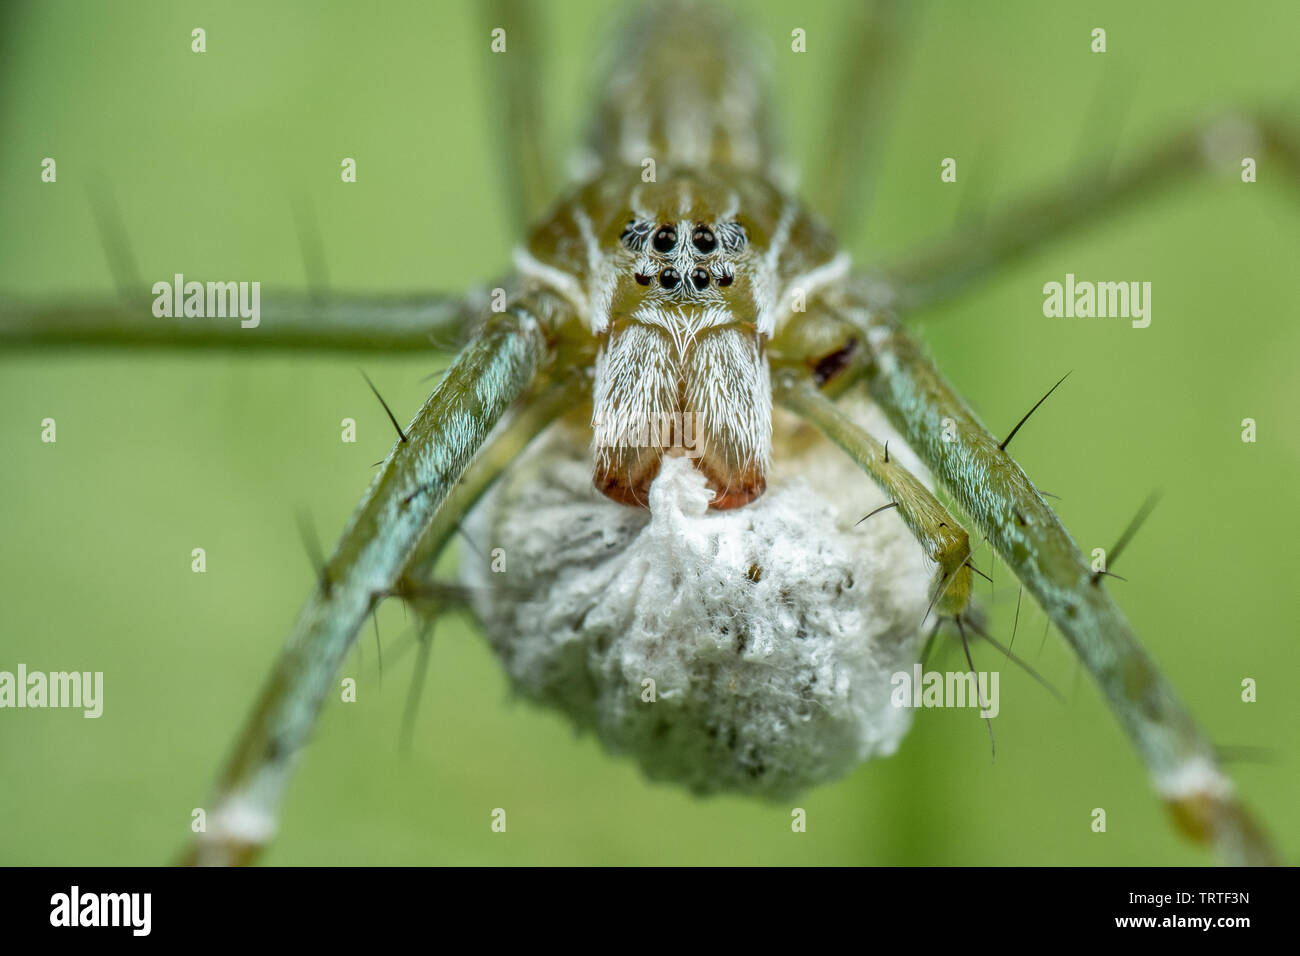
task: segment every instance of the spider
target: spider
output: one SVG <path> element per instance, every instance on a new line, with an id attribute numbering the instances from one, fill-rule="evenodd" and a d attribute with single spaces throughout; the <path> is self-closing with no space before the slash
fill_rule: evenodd
<path id="1" fill-rule="evenodd" d="M 943 619 L 966 637 L 984 630 L 973 608 L 973 542 L 929 474 L 1032 593 L 1098 679 L 1180 822 L 1236 860 L 1265 859 L 1268 850 L 1233 797 L 1213 752 L 1141 651 L 1106 589 L 1007 449 L 1015 430 L 994 438 L 930 363 L 901 318 L 941 301 L 988 271 L 1200 159 L 1207 139 L 1258 140 L 1263 155 L 1296 164 L 1291 131 L 1262 116 L 1198 129 L 1109 176 L 1086 179 L 1091 203 L 1069 203 L 1078 187 L 1022 205 L 929 254 L 877 269 L 855 267 L 822 217 L 803 201 L 776 158 L 754 55 L 729 22 L 704 5 L 655 7 L 629 32 L 569 188 L 548 207 L 549 182 L 525 163 L 539 140 L 528 105 L 533 89 L 526 11 L 508 4 L 502 11 L 514 181 L 531 226 L 501 284 L 463 298 L 266 300 L 257 341 L 290 346 L 360 329 L 402 348 L 466 342 L 411 424 L 397 427 L 398 439 L 328 561 L 220 782 L 192 856 L 196 862 L 246 862 L 272 838 L 280 795 L 344 659 L 379 601 L 396 595 L 434 617 L 452 603 L 470 603 L 519 688 L 600 730 L 614 748 L 640 753 L 647 770 L 695 789 L 786 794 L 896 748 L 908 722 L 886 699 L 887 675 L 914 662 L 928 628 Z M 3 333 L 11 343 L 130 341 L 222 342 L 232 329 L 150 322 L 113 304 L 79 311 L 7 308 Z M 852 197 L 841 158 L 875 118 L 898 13 L 888 6 L 865 22 L 864 102 L 839 126 L 823 191 Z M 460 529 L 494 553 L 465 556 L 463 590 L 433 580 L 433 563 Z M 812 685 L 847 672 L 869 691 L 836 698 L 871 719 L 839 715 Z M 755 684 L 700 689 L 699 674 L 722 667 Z M 857 645 L 825 643 L 830 631 L 857 628 Z M 841 228 L 853 220 L 849 198 L 827 213 Z M 788 712 L 766 710 L 763 693 L 796 700 Z M 809 664 L 821 652 L 847 654 L 821 673 Z M 718 709 L 692 707 L 693 695 L 717 698 Z M 660 697 L 645 701 L 642 677 Z M 667 420 L 667 441 L 650 437 Z"/>

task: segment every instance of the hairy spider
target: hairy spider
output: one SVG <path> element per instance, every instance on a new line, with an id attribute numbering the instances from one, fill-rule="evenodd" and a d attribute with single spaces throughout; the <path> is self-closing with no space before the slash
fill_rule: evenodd
<path id="1" fill-rule="evenodd" d="M 1259 154 L 1296 169 L 1292 132 L 1265 116 L 1201 126 L 1111 174 L 1082 179 L 1091 201 L 1077 204 L 1074 183 L 896 266 L 855 268 L 837 239 L 855 220 L 848 175 L 833 163 L 818 192 L 844 201 L 819 213 L 802 201 L 774 146 L 760 61 L 738 27 L 705 4 L 658 4 L 628 29 L 570 185 L 544 214 L 551 181 L 537 172 L 534 55 L 525 8 L 505 3 L 497 15 L 511 44 L 499 64 L 509 98 L 512 176 L 531 227 L 500 284 L 462 298 L 266 297 L 256 329 L 158 319 L 136 302 L 84 308 L 5 305 L 0 331 L 8 345 L 123 343 L 222 344 L 241 333 L 264 345 L 356 345 L 425 348 L 457 338 L 466 344 L 398 439 L 327 562 L 218 786 L 191 858 L 216 863 L 248 861 L 272 838 L 284 786 L 360 629 L 382 599 L 399 595 L 430 621 L 452 606 L 471 606 L 519 692 L 558 708 L 654 774 L 702 792 L 733 791 L 783 797 L 896 749 L 911 719 L 892 699 L 891 675 L 910 670 L 934 626 L 949 621 L 961 640 L 987 635 L 972 608 L 972 548 L 966 529 L 933 491 L 939 485 L 1047 612 L 1103 688 L 1178 821 L 1237 861 L 1262 861 L 1270 851 L 1234 798 L 1212 749 L 1142 651 L 1099 577 L 1007 450 L 1011 436 L 993 438 L 933 366 L 898 317 L 943 300 L 1020 253 L 1161 182 L 1171 169 L 1194 168 L 1252 138 Z M 837 161 L 872 128 L 897 35 L 898 9 L 888 3 L 864 24 L 860 105 L 847 111 L 826 148 Z M 437 582 L 432 566 L 459 529 L 485 550 L 462 555 L 463 588 Z"/>

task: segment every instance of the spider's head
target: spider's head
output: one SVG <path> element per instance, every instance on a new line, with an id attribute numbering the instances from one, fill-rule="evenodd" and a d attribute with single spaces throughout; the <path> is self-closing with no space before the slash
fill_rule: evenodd
<path id="1" fill-rule="evenodd" d="M 763 494 L 770 455 L 772 402 L 754 270 L 762 261 L 748 228 L 731 203 L 713 203 L 679 185 L 661 194 L 664 203 L 651 202 L 626 215 L 610 245 L 607 337 L 597 363 L 593 431 L 597 487 L 610 497 L 631 504 L 645 504 L 664 455 L 687 456 L 709 481 L 715 510 L 743 506 Z"/>
<path id="2" fill-rule="evenodd" d="M 667 307 L 688 303 L 706 307 L 726 307 L 728 295 L 725 291 L 735 284 L 738 257 L 742 256 L 748 244 L 748 235 L 743 225 L 736 221 L 717 223 L 685 220 L 659 223 L 634 217 L 628 221 L 620 237 L 621 244 L 636 257 L 631 269 L 635 284 L 647 288 L 643 301 Z"/>
<path id="3" fill-rule="evenodd" d="M 733 171 L 724 176 L 685 168 L 629 189 L 622 171 L 588 181 L 535 230 L 516 260 L 522 272 L 566 297 L 585 321 L 571 329 L 598 342 L 593 395 L 592 441 L 596 486 L 614 500 L 644 506 L 664 455 L 688 457 L 709 481 L 715 510 L 741 507 L 763 494 L 771 454 L 772 400 L 766 346 L 802 306 L 794 303 L 847 271 L 832 240 L 798 203 L 760 178 Z"/>

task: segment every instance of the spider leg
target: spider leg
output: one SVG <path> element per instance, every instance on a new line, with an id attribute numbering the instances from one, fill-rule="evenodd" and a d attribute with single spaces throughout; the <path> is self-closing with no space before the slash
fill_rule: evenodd
<path id="1" fill-rule="evenodd" d="M 218 780 L 206 832 L 199 834 L 187 860 L 201 865 L 249 862 L 273 837 L 280 802 L 297 757 L 311 733 L 324 700 L 335 686 L 336 673 L 379 596 L 395 587 L 416 548 L 492 428 L 535 379 L 548 351 L 542 329 L 560 307 L 546 296 L 515 303 L 507 312 L 493 315 L 457 359 L 406 430 L 408 441 L 397 442 L 344 531 L 326 568 L 330 588 L 318 587 L 307 601 L 254 710 Z"/>
<path id="2" fill-rule="evenodd" d="M 996 437 L 989 433 L 893 316 L 859 303 L 839 313 L 857 325 L 870 353 L 865 372 L 872 398 L 1047 614 L 1095 680 L 1140 755 L 1154 786 L 1184 832 L 1195 840 L 1211 844 L 1230 865 L 1270 863 L 1277 857 L 1268 839 L 1236 796 L 1211 744 L 1142 647 L 1133 630 L 1056 515 Z"/>
<path id="3" fill-rule="evenodd" d="M 472 590 L 458 584 L 450 584 L 433 579 L 434 567 L 469 511 L 534 437 L 563 414 L 579 406 L 590 393 L 590 383 L 585 366 L 577 366 L 554 378 L 546 376 L 497 426 L 430 525 L 411 556 L 395 589 L 389 593 L 411 603 L 420 618 L 414 640 L 418 652 L 402 722 L 401 751 L 409 752 L 414 733 L 416 716 L 429 664 L 436 623 L 449 612 L 461 609 L 473 615 Z M 509 588 L 493 589 L 494 598 L 511 599 Z M 463 554 L 460 560 L 487 560 L 482 554 Z"/>
<path id="4" fill-rule="evenodd" d="M 576 365 L 557 375 L 544 377 L 496 428 L 421 539 L 406 566 L 402 580 L 413 587 L 430 579 L 436 562 L 457 531 L 463 518 L 532 440 L 554 421 L 590 399 L 589 365 Z"/>
<path id="5" fill-rule="evenodd" d="M 432 293 L 404 294 L 348 294 L 328 291 L 323 251 L 309 207 L 299 203 L 295 215 L 301 248 L 311 287 L 307 294 L 274 294 L 262 299 L 260 282 L 246 289 L 225 283 L 182 282 L 182 276 L 154 285 L 146 296 L 121 212 L 106 186 L 91 198 L 100 237 L 115 278 L 118 296 L 65 302 L 27 301 L 0 296 L 0 348 L 97 347 L 150 347 L 228 349 L 234 351 L 290 350 L 309 351 L 456 351 L 463 345 L 474 319 L 488 312 L 487 290 L 463 296 Z M 192 288 L 204 307 L 205 318 L 186 314 Z M 256 319 L 240 310 L 254 303 Z"/>
<path id="6" fill-rule="evenodd" d="M 818 140 L 818 174 L 809 178 L 812 205 L 827 216 L 834 231 L 844 242 L 854 236 L 868 213 L 884 138 L 884 128 L 897 95 L 913 9 L 898 0 L 874 0 L 850 15 L 856 21 L 846 29 L 831 102 L 854 104 L 851 109 L 830 109 L 822 135 Z"/>
<path id="7" fill-rule="evenodd" d="M 0 349 L 39 348 L 131 348 L 146 347 L 264 351 L 372 351 L 377 352 L 451 350 L 459 347 L 474 316 L 484 311 L 463 297 L 447 295 L 352 295 L 332 293 L 268 296 L 260 302 L 258 325 L 244 329 L 237 315 L 227 318 L 155 317 L 150 299 L 133 301 L 29 302 L 0 298 Z"/>
<path id="8" fill-rule="evenodd" d="M 510 195 L 515 230 L 527 228 L 555 193 L 556 183 L 550 165 L 539 93 L 542 88 L 540 63 L 541 33 L 531 4 L 520 0 L 492 0 L 481 6 L 480 16 L 485 27 L 485 39 L 498 29 L 504 30 L 504 51 L 495 52 L 485 44 L 484 55 L 498 107 L 494 111 L 499 142 L 496 152 L 503 162 L 504 185 Z"/>
<path id="9" fill-rule="evenodd" d="M 1300 187 L 1300 131 L 1288 124 L 1267 116 L 1231 116 L 1177 134 L 1130 164 L 1111 172 L 1109 163 L 1040 194 L 1011 205 L 1009 211 L 988 221 L 970 226 L 920 252 L 868 272 L 860 284 L 864 294 L 878 307 L 912 311 L 944 301 L 1004 266 L 1128 205 L 1149 197 L 1174 184 L 1229 165 L 1234 175 L 1241 170 L 1237 164 L 1248 155 L 1257 160 L 1261 170 L 1276 169 L 1276 177 Z"/>
<path id="10" fill-rule="evenodd" d="M 855 460 L 891 500 L 905 523 L 921 545 L 927 557 L 937 564 L 931 608 L 942 616 L 960 617 L 970 601 L 972 586 L 969 539 L 965 530 L 924 485 L 895 458 L 891 460 L 884 446 L 856 423 L 834 402 L 823 394 L 810 378 L 785 370 L 775 376 L 773 382 L 774 398 L 788 409 L 815 426 Z"/>

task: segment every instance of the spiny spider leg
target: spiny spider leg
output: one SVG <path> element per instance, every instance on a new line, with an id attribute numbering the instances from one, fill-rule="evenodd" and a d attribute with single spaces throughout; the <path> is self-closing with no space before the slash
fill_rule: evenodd
<path id="1" fill-rule="evenodd" d="M 433 634 L 439 620 L 448 612 L 471 607 L 469 588 L 432 579 L 435 565 L 469 511 L 532 440 L 563 414 L 581 406 L 590 395 L 590 374 L 585 366 L 576 366 L 553 377 L 544 375 L 531 392 L 520 399 L 493 431 L 420 540 L 391 596 L 398 596 L 414 605 L 422 620 L 417 622 L 415 641 L 418 650 L 402 724 L 401 752 L 410 752 L 418 706 L 431 656 Z M 496 594 L 509 596 L 509 589 L 497 589 Z"/>
<path id="2" fill-rule="evenodd" d="M 969 564 L 970 551 L 968 534 L 926 487 L 895 458 L 889 459 L 883 445 L 857 424 L 837 405 L 820 391 L 810 378 L 786 369 L 774 376 L 773 385 L 774 398 L 788 409 L 815 426 L 852 458 L 892 500 L 906 525 L 921 545 L 928 558 L 937 564 L 935 610 L 942 616 L 961 616 L 971 597 L 972 573 Z"/>
<path id="3" fill-rule="evenodd" d="M 590 401 L 590 369 L 579 365 L 539 381 L 530 394 L 523 397 L 493 432 L 430 525 L 412 554 L 403 575 L 403 584 L 418 589 L 430 580 L 434 566 L 456 532 L 463 518 L 533 439 L 558 418 Z"/>
<path id="4" fill-rule="evenodd" d="M 957 395 L 893 315 L 858 304 L 840 312 L 858 327 L 871 354 L 866 376 L 872 398 L 1056 625 L 1100 687 L 1139 752 L 1154 785 L 1180 826 L 1191 838 L 1209 843 L 1232 865 L 1259 865 L 1276 861 L 1268 840 L 1236 798 L 1230 780 L 1219 767 L 1213 747 L 1143 649 L 1124 616 L 1102 585 L 1093 582 L 1091 569 L 1071 537 L 1023 471 Z"/>
<path id="5" fill-rule="evenodd" d="M 910 312 L 942 302 L 1025 255 L 1037 252 L 1081 227 L 1193 176 L 1216 169 L 1221 155 L 1231 156 L 1234 175 L 1242 158 L 1253 155 L 1261 169 L 1277 168 L 1278 177 L 1300 187 L 1300 131 L 1277 119 L 1259 115 L 1231 116 L 1181 132 L 1122 168 L 1108 173 L 1107 166 L 1058 185 L 1042 194 L 1010 205 L 1009 211 L 985 223 L 964 230 L 898 262 L 867 270 L 858 285 L 863 295 L 876 306 Z"/>
<path id="6" fill-rule="evenodd" d="M 325 570 L 331 587 L 318 589 L 309 597 L 231 757 L 220 774 L 205 833 L 200 834 L 187 859 L 200 865 L 248 862 L 273 836 L 279 804 L 297 756 L 309 737 L 339 667 L 376 600 L 399 580 L 415 549 L 491 429 L 536 377 L 547 353 L 542 324 L 558 306 L 549 298 L 521 302 L 489 319 L 478 336 L 463 351 L 408 427 L 409 442 L 397 442 L 348 524 Z"/>

